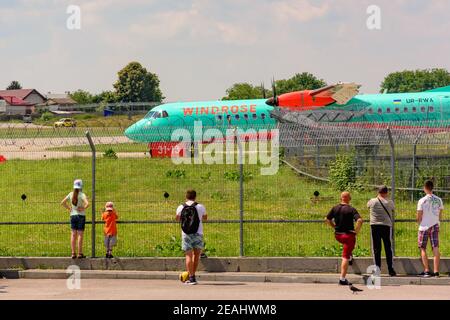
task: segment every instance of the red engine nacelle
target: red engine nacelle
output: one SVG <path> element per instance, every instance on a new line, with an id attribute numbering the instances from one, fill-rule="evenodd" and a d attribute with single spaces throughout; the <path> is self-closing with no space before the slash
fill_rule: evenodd
<path id="1" fill-rule="evenodd" d="M 275 98 L 271 98 L 266 101 L 267 104 L 273 106 L 278 106 L 283 108 L 287 108 L 291 110 L 301 111 L 306 110 L 313 110 L 330 104 L 336 101 L 330 96 L 314 96 L 311 94 L 314 90 L 305 90 L 303 91 L 299 91 L 283 94 Z"/>

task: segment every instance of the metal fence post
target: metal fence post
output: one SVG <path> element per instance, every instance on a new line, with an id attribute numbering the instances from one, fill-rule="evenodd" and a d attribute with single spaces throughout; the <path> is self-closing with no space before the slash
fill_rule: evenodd
<path id="1" fill-rule="evenodd" d="M 395 205 L 395 146 L 391 131 L 389 127 L 388 126 L 387 131 L 387 132 L 391 149 L 391 197 Z M 393 213 L 392 218 L 392 246 L 393 256 L 395 256 L 395 216 Z"/>
<path id="2" fill-rule="evenodd" d="M 92 201 L 91 205 L 92 211 L 92 221 L 91 240 L 92 244 L 91 245 L 92 250 L 91 253 L 92 258 L 95 258 L 96 254 L 95 253 L 96 225 L 96 219 L 95 215 L 96 211 L 95 205 L 96 201 L 96 191 L 95 193 L 96 187 L 95 185 L 96 181 L 96 149 L 90 133 L 89 131 L 86 131 L 86 136 L 88 140 L 92 153 Z"/>
<path id="3" fill-rule="evenodd" d="M 243 226 L 244 220 L 244 200 L 243 196 L 244 192 L 244 186 L 243 182 L 244 178 L 243 157 L 243 152 L 241 142 L 239 138 L 236 134 L 236 129 L 234 129 L 234 132 L 235 140 L 238 146 L 238 158 L 240 177 L 239 183 L 240 185 L 239 193 L 240 209 L 240 239 L 239 237 L 240 243 L 240 257 L 244 257 L 244 230 Z"/>
<path id="4" fill-rule="evenodd" d="M 416 166 L 417 147 L 417 144 L 422 134 L 422 131 L 414 141 L 413 150 L 412 167 L 412 171 L 411 188 L 414 189 L 416 188 L 416 184 L 415 186 L 416 180 L 415 172 Z M 414 202 L 414 190 L 411 190 L 411 201 Z"/>

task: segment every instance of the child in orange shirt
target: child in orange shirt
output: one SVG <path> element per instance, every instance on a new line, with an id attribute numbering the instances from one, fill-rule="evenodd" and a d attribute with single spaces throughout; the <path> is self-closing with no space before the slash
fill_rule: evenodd
<path id="1" fill-rule="evenodd" d="M 116 244 L 117 240 L 117 229 L 116 222 L 118 218 L 117 212 L 114 208 L 114 204 L 111 202 L 107 202 L 105 206 L 105 211 L 102 215 L 102 220 L 105 221 L 104 232 L 105 236 L 104 241 L 107 252 L 106 253 L 106 258 L 113 258 L 112 253 L 112 247 Z"/>

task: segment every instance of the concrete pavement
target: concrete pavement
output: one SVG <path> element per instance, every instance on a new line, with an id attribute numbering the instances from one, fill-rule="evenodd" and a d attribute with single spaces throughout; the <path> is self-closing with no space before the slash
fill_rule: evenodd
<path id="1" fill-rule="evenodd" d="M 68 289 L 66 280 L 42 280 L 30 279 L 8 280 L 2 279 L 0 283 L 0 300 L 28 299 L 37 300 L 49 299 L 54 300 L 76 299 L 83 300 L 103 300 L 116 299 L 125 300 L 130 299 L 145 300 L 178 299 L 183 300 L 186 296 L 193 300 L 277 300 L 281 299 L 292 300 L 314 300 L 318 299 L 335 300 L 388 300 L 409 299 L 432 300 L 445 300 L 450 298 L 450 286 L 417 286 L 413 285 L 401 286 L 383 286 L 379 289 L 369 289 L 364 286 L 358 286 L 365 291 L 353 295 L 348 287 L 343 287 L 336 284 L 259 283 L 247 282 L 232 282 L 224 281 L 214 282 L 202 281 L 196 286 L 185 285 L 175 280 L 154 280 L 96 279 L 82 279 L 80 283 L 80 289 Z"/>

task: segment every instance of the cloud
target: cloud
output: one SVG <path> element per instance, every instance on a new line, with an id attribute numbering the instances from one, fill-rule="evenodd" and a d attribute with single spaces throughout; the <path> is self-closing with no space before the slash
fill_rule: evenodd
<path id="1" fill-rule="evenodd" d="M 306 0 L 299 0 L 297 1 L 278 1 L 271 4 L 271 10 L 279 20 L 284 21 L 290 21 L 294 20 L 302 22 L 306 22 L 310 21 L 314 19 L 323 17 L 329 12 L 330 8 L 329 3 L 324 3 L 320 5 L 313 5 L 310 1 Z"/>

